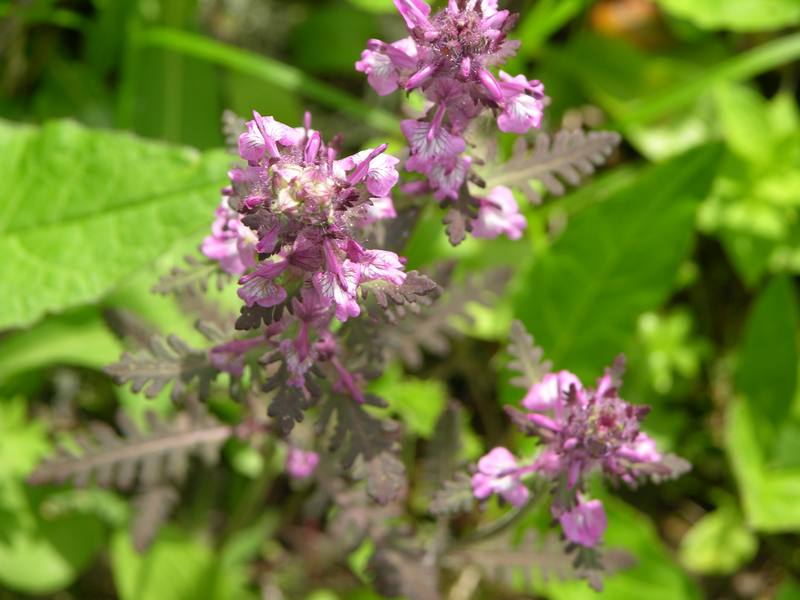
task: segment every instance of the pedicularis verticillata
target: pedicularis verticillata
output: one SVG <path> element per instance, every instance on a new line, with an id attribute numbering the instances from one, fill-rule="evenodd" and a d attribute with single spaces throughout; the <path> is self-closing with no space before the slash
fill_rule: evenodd
<path id="1" fill-rule="evenodd" d="M 540 200 L 529 181 L 538 178 L 553 194 L 564 193 L 561 179 L 575 186 L 611 153 L 619 138 L 607 132 L 557 134 L 554 141 L 540 133 L 532 153 L 524 142 L 504 164 L 493 163 L 485 136 L 474 134 L 478 121 L 490 122 L 490 130 L 523 135 L 542 125 L 547 99 L 541 82 L 496 71 L 520 46 L 507 37 L 517 19 L 494 0 L 451 0 L 437 14 L 422 0 L 394 0 L 410 35 L 391 44 L 371 39 L 356 66 L 381 96 L 400 90 L 423 94 L 424 115 L 400 123 L 408 145 L 403 161 L 387 153 L 387 143 L 346 157 L 340 135 L 327 144 L 308 116 L 299 128 L 256 113 L 238 128 L 239 166 L 232 168 L 210 231 L 200 248 L 207 262 L 193 259 L 161 280 L 155 290 L 173 294 L 186 308 L 201 315 L 197 326 L 209 341 L 209 348 L 195 350 L 174 337 L 154 340 L 144 352 L 127 354 L 108 371 L 150 397 L 172 383 L 172 397 L 182 408 L 172 424 L 152 426 L 159 444 L 148 444 L 148 435 L 137 430 L 127 439 L 106 435 L 80 444 L 93 461 L 63 453 L 39 468 L 35 480 L 84 480 L 96 472 L 102 482 L 128 486 L 137 481 L 145 495 L 158 477 L 160 460 L 186 465 L 186 454 L 217 452 L 228 438 L 261 445 L 267 433 L 281 434 L 288 476 L 320 484 L 320 499 L 351 508 L 355 498 L 342 492 L 366 478 L 357 524 L 362 537 L 374 537 L 376 565 L 396 564 L 399 555 L 417 557 L 404 567 L 424 569 L 423 577 L 388 577 L 396 594 L 438 599 L 438 571 L 458 562 L 459 550 L 499 534 L 516 520 L 513 515 L 461 537 L 447 526 L 453 513 L 469 511 L 495 495 L 521 513 L 545 500 L 567 543 L 552 551 L 569 554 L 566 567 L 597 584 L 597 573 L 612 566 L 602 562 L 599 550 L 607 523 L 603 503 L 591 497 L 589 481 L 593 471 L 632 486 L 647 478 L 658 481 L 681 473 L 688 466 L 675 456 L 661 454 L 640 425 L 648 410 L 620 398 L 622 362 L 618 361 L 590 389 L 569 371 L 553 372 L 520 324 L 513 325 L 509 350 L 518 376 L 511 382 L 524 389 L 523 410 L 506 409 L 516 427 L 540 444 L 522 460 L 505 447 L 494 447 L 474 465 L 458 464 L 455 455 L 427 457 L 443 463 L 429 507 L 439 523 L 434 530 L 371 522 L 366 497 L 402 512 L 414 509 L 404 501 L 410 487 L 400 455 L 401 428 L 367 408 L 386 406 L 367 386 L 390 359 L 446 350 L 451 318 L 473 300 L 483 301 L 485 289 L 472 284 L 460 292 L 446 281 L 447 268 L 439 270 L 440 284 L 407 267 L 397 250 L 428 194 L 449 211 L 446 220 L 451 241 L 458 244 L 470 230 L 475 237 L 520 239 L 527 225 L 515 198 L 518 190 Z M 240 316 L 233 319 L 208 306 L 202 296 L 212 275 L 221 283 L 237 278 Z M 220 423 L 203 407 L 217 378 L 228 380 L 228 396 L 242 403 L 237 423 Z M 314 408 L 319 408 L 316 432 L 297 427 Z M 342 468 L 322 455 L 326 451 L 340 455 Z M 399 186 L 401 164 L 413 175 Z M 128 444 L 126 453 L 109 452 Z"/>

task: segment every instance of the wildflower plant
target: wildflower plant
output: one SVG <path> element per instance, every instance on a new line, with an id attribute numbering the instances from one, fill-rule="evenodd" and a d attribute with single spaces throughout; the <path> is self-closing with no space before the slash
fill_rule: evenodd
<path id="1" fill-rule="evenodd" d="M 342 138 L 314 130 L 310 113 L 301 124 L 285 124 L 254 111 L 249 121 L 227 118 L 229 132 L 235 131 L 237 158 L 198 256 L 161 278 L 154 291 L 174 295 L 186 310 L 198 315 L 197 327 L 209 344 L 197 350 L 174 336 L 154 336 L 146 346 L 126 354 L 107 370 L 119 382 L 152 398 L 170 386 L 176 412 L 138 425 L 120 416 L 119 432 L 99 427 L 77 438 L 78 455 L 65 446 L 34 473 L 34 482 L 92 481 L 135 492 L 141 515 L 134 520 L 136 546 L 145 548 L 178 501 L 193 455 L 213 463 L 227 444 L 281 448 L 283 469 L 294 484 L 317 488 L 316 502 L 332 506 L 351 527 L 343 534 L 330 520 L 327 537 L 351 550 L 370 539 L 375 585 L 387 596 L 441 598 L 441 582 L 478 556 L 493 553 L 489 541 L 521 554 L 508 535 L 517 515 L 545 503 L 559 538 L 548 538 L 542 569 L 600 584 L 600 573 L 620 567 L 602 556 L 606 514 L 590 483 L 596 475 L 632 487 L 649 479 L 659 482 L 688 468 L 678 457 L 662 454 L 642 427 L 647 408 L 623 401 L 620 359 L 592 387 L 568 371 L 553 372 L 520 324 L 513 325 L 510 348 L 523 410 L 508 407 L 507 415 L 520 432 L 539 441 L 533 454 L 518 457 L 508 447 L 496 446 L 470 466 L 457 461 L 452 447 L 438 449 L 449 423 L 464 411 L 456 404 L 445 411 L 434 433 L 429 460 L 436 463 L 426 525 L 414 530 L 400 524 L 414 509 L 406 503 L 411 485 L 401 453 L 403 425 L 385 415 L 386 401 L 372 393 L 369 384 L 392 358 L 419 363 L 423 351 L 447 351 L 446 339 L 454 334 L 451 317 L 480 296 L 474 289 L 501 287 L 503 277 L 489 276 L 481 284 L 450 282 L 446 267 L 427 275 L 408 268 L 400 244 L 428 196 L 447 210 L 448 233 L 454 245 L 466 237 L 521 239 L 528 224 L 517 203 L 519 191 L 540 202 L 536 180 L 556 196 L 601 165 L 619 140 L 616 134 L 571 132 L 538 135 L 530 145 L 524 137 L 505 160 L 479 124 L 488 121 L 492 131 L 524 135 L 544 125 L 547 102 L 543 83 L 499 70 L 520 44 L 509 38 L 517 17 L 493 0 L 451 0 L 437 13 L 424 0 L 394 0 L 410 35 L 392 44 L 370 39 L 356 67 L 379 95 L 418 91 L 425 99 L 424 115 L 400 123 L 407 146 L 402 157 L 388 154 L 386 142 L 347 156 Z M 456 515 L 467 514 L 471 520 L 495 497 L 512 512 L 465 535 Z M 232 318 L 208 299 L 209 281 L 234 294 L 228 284 L 235 284 L 239 315 Z M 236 409 L 220 411 L 211 400 L 223 383 Z M 315 417 L 315 428 L 308 427 L 306 415 Z"/>

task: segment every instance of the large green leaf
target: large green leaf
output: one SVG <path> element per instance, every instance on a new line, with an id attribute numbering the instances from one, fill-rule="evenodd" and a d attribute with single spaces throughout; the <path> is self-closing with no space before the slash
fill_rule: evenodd
<path id="1" fill-rule="evenodd" d="M 246 571 L 243 564 L 220 560 L 220 556 L 207 545 L 174 528 L 169 527 L 162 530 L 151 547 L 145 555 L 139 555 L 133 548 L 128 534 L 118 533 L 111 542 L 111 564 L 119 597 L 124 600 L 160 600 L 165 598 L 185 600 L 249 600 L 254 597 L 247 589 Z"/>
<path id="2" fill-rule="evenodd" d="M 735 387 L 741 395 L 728 409 L 725 441 L 727 452 L 737 479 L 747 520 L 755 528 L 766 531 L 800 530 L 800 470 L 797 466 L 797 423 L 793 416 L 798 375 L 797 315 L 796 296 L 791 279 L 777 277 L 758 297 L 748 319 L 738 359 Z"/>
<path id="3" fill-rule="evenodd" d="M 628 346 L 634 336 L 639 315 L 662 304 L 673 287 L 677 270 L 687 256 L 692 240 L 695 209 L 708 190 L 719 154 L 718 147 L 712 146 L 694 150 L 665 164 L 650 168 L 631 184 L 615 193 L 608 199 L 581 212 L 568 224 L 566 232 L 533 267 L 527 278 L 528 284 L 517 298 L 516 311 L 554 363 L 584 375 L 595 373 Z"/>
<path id="4" fill-rule="evenodd" d="M 725 505 L 706 515 L 696 522 L 682 539 L 680 549 L 681 562 L 694 573 L 729 575 L 737 571 L 754 557 L 758 548 L 758 539 L 745 525 L 740 511 L 734 505 Z"/>
<path id="5" fill-rule="evenodd" d="M 698 26 L 707 29 L 729 29 L 739 31 L 759 31 L 775 29 L 800 24 L 800 4 L 795 0 L 657 0 L 659 4 L 676 17 L 688 19 Z"/>
<path id="6" fill-rule="evenodd" d="M 127 276 L 150 263 L 183 236 L 198 234 L 209 225 L 229 159 L 217 151 L 201 154 L 193 150 L 145 141 L 124 133 L 87 130 L 72 122 L 52 122 L 40 128 L 17 126 L 0 120 L 0 198 L 0 254 L 5 262 L 0 273 L 0 329 L 31 324 L 47 312 L 57 312 L 99 299 Z"/>
<path id="7" fill-rule="evenodd" d="M 777 433 L 791 413 L 798 376 L 797 305 L 797 298 L 791 281 L 786 277 L 774 279 L 758 298 L 748 319 L 740 352 L 736 380 L 737 391 L 743 395 L 751 408 L 751 413 L 758 418 L 754 423 L 757 428 L 761 444 L 767 451 L 771 450 Z"/>
<path id="8" fill-rule="evenodd" d="M 800 531 L 800 468 L 776 468 L 770 466 L 764 451 L 759 442 L 754 424 L 756 418 L 749 403 L 742 399 L 738 399 L 729 407 L 726 421 L 725 442 L 729 458 L 738 482 L 744 510 L 748 523 L 754 528 L 761 531 L 771 532 Z"/>

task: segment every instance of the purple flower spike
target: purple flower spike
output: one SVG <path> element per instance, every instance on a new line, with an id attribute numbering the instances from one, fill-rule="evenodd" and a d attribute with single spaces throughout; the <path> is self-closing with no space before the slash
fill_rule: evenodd
<path id="1" fill-rule="evenodd" d="M 561 513 L 558 518 L 565 536 L 569 540 L 584 547 L 593 548 L 599 544 L 607 527 L 607 519 L 603 505 L 600 500 L 592 500 L 586 501 L 583 497 L 579 497 L 578 502 L 571 510 Z"/>
<path id="2" fill-rule="evenodd" d="M 502 131 L 522 133 L 541 124 L 544 106 L 543 88 L 538 81 L 529 81 L 523 76 L 512 78 L 501 72 L 499 81 L 491 71 L 516 53 L 519 43 L 506 38 L 517 17 L 506 10 L 499 11 L 497 0 L 448 0 L 447 7 L 432 16 L 430 6 L 422 0 L 395 0 L 395 4 L 406 23 L 411 37 L 391 44 L 371 39 L 355 68 L 367 74 L 369 83 L 382 96 L 401 88 L 420 91 L 431 104 L 430 113 L 417 121 L 406 121 L 401 125 L 412 152 L 405 168 L 427 175 L 428 189 L 441 201 L 457 198 L 469 179 L 472 162 L 469 156 L 462 156 L 467 147 L 462 135 L 483 111 L 495 110 L 499 127 Z M 503 230 L 513 239 L 524 226 L 517 217 Z M 496 237 L 486 228 L 487 237 Z"/>
<path id="3" fill-rule="evenodd" d="M 520 239 L 527 226 L 527 222 L 524 216 L 520 214 L 518 205 L 510 189 L 503 186 L 495 187 L 485 198 L 480 199 L 480 205 L 478 216 L 473 222 L 473 233 L 474 237 L 492 239 L 504 234 L 513 240 Z"/>
<path id="4" fill-rule="evenodd" d="M 479 499 L 484 499 L 495 493 L 500 495 L 505 500 L 515 507 L 520 507 L 527 502 L 529 495 L 529 490 L 519 479 L 517 461 L 511 453 L 505 447 L 496 447 L 478 461 L 478 472 L 473 475 L 472 480 L 473 495 Z"/>
<path id="5" fill-rule="evenodd" d="M 316 469 L 320 460 L 319 454 L 315 452 L 302 450 L 290 445 L 287 456 L 286 463 L 286 469 L 287 473 L 291 478 L 300 480 L 310 477 Z"/>

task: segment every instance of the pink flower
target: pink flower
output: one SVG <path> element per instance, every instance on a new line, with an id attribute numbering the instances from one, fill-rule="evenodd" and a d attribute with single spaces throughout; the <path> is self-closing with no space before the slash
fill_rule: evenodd
<path id="1" fill-rule="evenodd" d="M 632 462 L 645 463 L 657 463 L 661 461 L 663 457 L 658 451 L 654 440 L 650 436 L 643 432 L 639 433 L 633 442 L 623 445 L 618 452 L 619 456 Z"/>
<path id="2" fill-rule="evenodd" d="M 255 265 L 255 247 L 258 241 L 254 232 L 242 224 L 239 214 L 229 208 L 227 196 L 222 201 L 215 214 L 216 218 L 212 225 L 212 234 L 204 239 L 201 248 L 202 253 L 210 259 L 218 261 L 223 270 L 234 275 L 242 274 Z"/>
<path id="3" fill-rule="evenodd" d="M 500 103 L 503 109 L 497 120 L 498 126 L 501 131 L 510 133 L 525 134 L 532 128 L 540 128 L 544 113 L 544 86 L 537 80 L 528 81 L 523 75 L 513 77 L 502 71 L 500 75 L 502 81 L 499 85 L 504 99 Z"/>
<path id="4" fill-rule="evenodd" d="M 399 180 L 399 174 L 396 169 L 399 159 L 384 153 L 374 156 L 375 150 L 369 149 L 358 153 L 347 158 L 336 162 L 335 167 L 347 172 L 359 167 L 365 160 L 369 160 L 366 176 L 366 186 L 371 195 L 378 197 L 383 197 L 388 195 Z"/>
<path id="5" fill-rule="evenodd" d="M 386 44 L 379 40 L 369 40 L 367 49 L 362 52 L 361 60 L 356 63 L 356 70 L 367 74 L 368 82 L 379 95 L 384 96 L 390 94 L 398 89 L 400 79 L 411 72 L 417 64 L 417 46 L 411 38 L 405 38 L 391 44 Z"/>
<path id="6" fill-rule="evenodd" d="M 437 164 L 455 159 L 467 147 L 463 138 L 452 134 L 435 122 L 429 122 L 409 120 L 404 120 L 401 124 L 401 128 L 411 147 L 412 155 L 407 163 L 407 169 L 427 174 Z"/>
<path id="7" fill-rule="evenodd" d="M 478 470 L 472 477 L 472 487 L 474 496 L 479 499 L 484 499 L 495 493 L 500 495 L 508 502 L 514 506 L 519 507 L 527 502 L 529 495 L 529 490 L 521 481 L 517 472 L 518 468 L 516 459 L 505 447 L 496 447 L 480 459 L 477 466 Z"/>
<path id="8" fill-rule="evenodd" d="M 282 258 L 276 261 L 261 263 L 252 274 L 246 275 L 239 280 L 240 286 L 237 292 L 240 298 L 250 307 L 257 305 L 264 307 L 276 306 L 285 300 L 287 296 L 286 290 L 274 281 L 286 268 L 288 264 L 286 260 Z"/>
<path id="9" fill-rule="evenodd" d="M 361 225 L 365 227 L 381 220 L 392 219 L 397 217 L 397 213 L 392 199 L 389 195 L 384 197 L 376 197 L 370 198 L 371 202 L 366 208 L 365 214 L 361 221 Z"/>
<path id="10" fill-rule="evenodd" d="M 360 282 L 360 268 L 349 259 L 342 260 L 336 253 L 333 242 L 326 239 L 323 243 L 327 270 L 313 275 L 313 285 L 321 297 L 333 303 L 336 308 L 335 312 L 337 319 L 344 322 L 350 317 L 357 317 L 360 313 L 360 308 L 358 304 L 356 295 L 358 286 Z"/>
<path id="11" fill-rule="evenodd" d="M 522 401 L 522 405 L 528 410 L 541 412 L 551 410 L 556 410 L 572 385 L 578 393 L 583 392 L 583 386 L 577 376 L 568 371 L 563 370 L 557 373 L 549 373 L 544 376 L 541 381 L 532 386 Z"/>
<path id="12" fill-rule="evenodd" d="M 239 149 L 240 155 L 251 163 L 258 163 L 267 151 L 271 157 L 276 158 L 280 156 L 277 146 L 278 142 L 284 146 L 296 146 L 304 139 L 305 133 L 303 129 L 290 127 L 277 121 L 271 116 L 263 117 L 254 111 L 254 119 L 247 123 L 247 132 L 240 135 L 239 142 Z"/>
<path id="13" fill-rule="evenodd" d="M 390 251 L 376 250 L 367 250 L 363 252 L 358 264 L 361 270 L 361 281 L 367 282 L 368 281 L 383 280 L 398 286 L 403 284 L 406 278 L 406 274 L 404 271 L 404 265 L 396 253 Z"/>
<path id="14" fill-rule="evenodd" d="M 586 501 L 583 497 L 579 496 L 577 504 L 569 511 L 561 512 L 558 518 L 566 538 L 575 543 L 590 548 L 595 547 L 601 540 L 607 526 L 607 519 L 602 502 L 598 500 L 592 500 Z"/>
<path id="15" fill-rule="evenodd" d="M 480 199 L 480 205 L 477 218 L 473 222 L 472 232 L 475 237 L 493 239 L 504 234 L 513 240 L 520 239 L 527 226 L 527 222 L 524 216 L 519 212 L 519 208 L 511 190 L 504 186 L 497 186 L 484 198 Z"/>
<path id="16" fill-rule="evenodd" d="M 286 462 L 286 470 L 289 476 L 294 479 L 305 479 L 311 476 L 318 466 L 320 459 L 319 455 L 315 452 L 302 450 L 290 445 L 288 452 Z"/>

